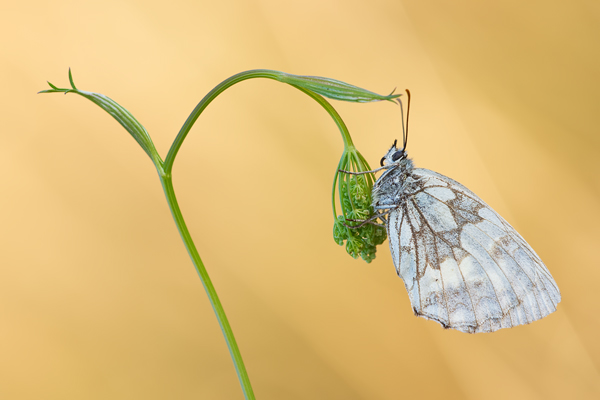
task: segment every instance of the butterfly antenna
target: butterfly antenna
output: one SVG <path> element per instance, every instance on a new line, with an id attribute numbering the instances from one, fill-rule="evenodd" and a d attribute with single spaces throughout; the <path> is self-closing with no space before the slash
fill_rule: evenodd
<path id="1" fill-rule="evenodd" d="M 402 102 L 398 97 L 396 100 L 400 106 L 401 111 L 401 115 L 403 139 L 403 150 L 406 146 L 406 138 L 404 121 L 404 117 L 403 106 Z"/>
<path id="2" fill-rule="evenodd" d="M 406 132 L 404 136 L 404 123 L 403 126 L 403 133 L 404 149 L 406 148 L 408 135 L 408 129 L 409 115 L 410 109 L 411 95 L 409 90 L 407 89 L 405 89 L 407 94 L 408 100 L 407 108 L 406 127 Z"/>

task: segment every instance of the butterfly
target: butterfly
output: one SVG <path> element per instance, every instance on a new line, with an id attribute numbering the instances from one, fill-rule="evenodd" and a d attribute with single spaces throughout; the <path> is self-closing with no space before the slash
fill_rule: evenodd
<path id="1" fill-rule="evenodd" d="M 442 327 L 469 333 L 490 332 L 533 322 L 555 311 L 561 297 L 557 284 L 539 256 L 512 226 L 474 193 L 461 184 L 436 172 L 415 167 L 405 151 L 407 135 L 406 131 L 402 150 L 396 147 L 396 140 L 381 161 L 383 172 L 372 187 L 372 203 L 377 217 L 385 222 L 392 258 L 398 275 L 403 279 L 415 315 L 438 322 Z"/>

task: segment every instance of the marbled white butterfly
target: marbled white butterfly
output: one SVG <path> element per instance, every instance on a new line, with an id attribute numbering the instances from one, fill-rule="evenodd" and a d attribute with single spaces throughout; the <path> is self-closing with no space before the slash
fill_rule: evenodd
<path id="1" fill-rule="evenodd" d="M 407 135 L 405 131 L 403 149 L 398 149 L 395 142 L 381 161 L 383 172 L 372 188 L 373 205 L 377 217 L 385 221 L 392 258 L 398 274 L 403 279 L 415 315 L 436 321 L 444 327 L 470 333 L 487 332 L 529 323 L 542 318 L 555 311 L 561 297 L 557 284 L 540 258 L 515 229 L 474 193 L 456 181 L 430 170 L 415 168 L 405 152 Z"/>

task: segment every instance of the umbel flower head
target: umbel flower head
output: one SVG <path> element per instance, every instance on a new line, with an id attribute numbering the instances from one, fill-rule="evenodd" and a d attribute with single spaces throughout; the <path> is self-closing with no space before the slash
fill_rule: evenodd
<path id="1" fill-rule="evenodd" d="M 350 174 L 341 171 L 356 172 L 363 172 L 371 170 L 367 162 L 354 146 L 350 145 L 346 147 L 340 161 L 334 180 L 332 198 L 335 221 L 333 232 L 334 240 L 340 245 L 346 244 L 346 251 L 354 258 L 360 257 L 369 264 L 376 256 L 376 246 L 382 244 L 386 238 L 386 231 L 383 226 L 364 222 L 374 214 L 371 202 L 371 193 L 375 178 L 372 172 L 358 175 Z M 337 215 L 335 204 L 336 183 L 338 191 L 342 215 Z"/>

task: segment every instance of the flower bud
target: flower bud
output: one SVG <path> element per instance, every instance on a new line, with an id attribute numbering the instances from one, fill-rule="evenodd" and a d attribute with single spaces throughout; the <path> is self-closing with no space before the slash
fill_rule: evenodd
<path id="1" fill-rule="evenodd" d="M 343 152 L 334 181 L 334 194 L 336 182 L 337 183 L 342 215 L 336 216 L 333 233 L 334 239 L 339 245 L 343 245 L 346 240 L 346 251 L 354 258 L 362 257 L 368 264 L 375 258 L 376 246 L 383 243 L 386 238 L 386 232 L 383 226 L 375 225 L 376 221 L 363 223 L 375 214 L 371 204 L 371 193 L 375 177 L 371 172 L 359 175 L 350 174 L 340 171 L 357 172 L 370 171 L 370 167 L 354 146 L 349 146 Z"/>

